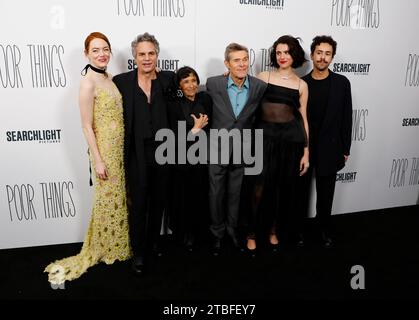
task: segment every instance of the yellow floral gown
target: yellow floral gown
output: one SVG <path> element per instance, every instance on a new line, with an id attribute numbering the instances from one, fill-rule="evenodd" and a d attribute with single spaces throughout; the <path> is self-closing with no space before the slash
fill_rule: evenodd
<path id="1" fill-rule="evenodd" d="M 90 267 L 102 261 L 110 265 L 117 260 L 124 261 L 131 257 L 131 250 L 129 242 L 128 216 L 125 186 L 125 174 L 123 162 L 124 136 L 124 127 L 122 109 L 122 97 L 114 84 L 112 90 L 97 88 L 94 104 L 93 127 L 99 151 L 108 171 L 108 180 L 102 180 L 96 179 L 92 214 L 87 234 L 80 253 L 75 256 L 69 257 L 49 264 L 44 271 L 49 273 L 49 282 L 56 284 L 60 284 L 67 280 L 72 280 L 78 278 Z"/>

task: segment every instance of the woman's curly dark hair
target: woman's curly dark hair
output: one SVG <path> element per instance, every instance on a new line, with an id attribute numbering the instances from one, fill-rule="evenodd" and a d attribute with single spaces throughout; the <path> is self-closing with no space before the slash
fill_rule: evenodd
<path id="1" fill-rule="evenodd" d="M 308 60 L 305 58 L 305 54 L 304 50 L 301 46 L 299 41 L 302 40 L 298 37 L 296 38 L 289 35 L 285 35 L 278 38 L 274 43 L 271 48 L 270 57 L 270 66 L 274 67 L 279 68 L 279 65 L 277 61 L 276 54 L 276 47 L 280 44 L 284 44 L 288 45 L 289 52 L 293 60 L 292 68 L 297 68 L 303 65 Z"/>

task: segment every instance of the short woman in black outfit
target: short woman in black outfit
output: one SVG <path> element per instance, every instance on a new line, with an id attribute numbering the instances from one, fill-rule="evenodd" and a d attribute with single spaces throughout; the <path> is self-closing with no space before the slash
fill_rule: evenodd
<path id="1" fill-rule="evenodd" d="M 172 198 L 171 203 L 170 224 L 175 237 L 183 242 L 188 250 L 192 251 L 197 235 L 202 234 L 204 230 L 208 230 L 208 171 L 206 163 L 191 164 L 186 156 L 186 163 L 179 163 L 178 158 L 178 126 L 181 121 L 186 127 L 185 139 L 189 132 L 195 135 L 203 129 L 207 135 L 210 127 L 208 124 L 211 118 L 212 106 L 212 101 L 210 96 L 205 92 L 198 92 L 199 82 L 199 77 L 196 71 L 189 67 L 182 67 L 177 71 L 176 76 L 177 94 L 173 101 L 169 104 L 169 121 L 171 128 L 175 133 L 176 139 L 176 164 L 172 166 L 171 193 Z M 195 141 L 186 141 L 186 152 Z"/>

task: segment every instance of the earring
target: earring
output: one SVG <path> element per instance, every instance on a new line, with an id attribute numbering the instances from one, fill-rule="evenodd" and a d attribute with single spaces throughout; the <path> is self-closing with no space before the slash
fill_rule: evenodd
<path id="1" fill-rule="evenodd" d="M 183 91 L 179 89 L 178 88 L 176 95 L 177 93 L 177 97 L 182 98 L 183 96 Z"/>

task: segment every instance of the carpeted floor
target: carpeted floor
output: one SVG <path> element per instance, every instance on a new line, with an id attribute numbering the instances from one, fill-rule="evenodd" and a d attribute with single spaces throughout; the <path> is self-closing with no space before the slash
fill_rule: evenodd
<path id="1" fill-rule="evenodd" d="M 192 253 L 185 252 L 183 248 L 172 243 L 168 245 L 166 254 L 152 260 L 150 273 L 139 279 L 131 274 L 129 262 L 119 262 L 110 266 L 103 264 L 93 267 L 79 279 L 65 284 L 65 289 L 54 290 L 49 283 L 43 269 L 51 261 L 78 253 L 82 244 L 75 244 L 0 250 L 0 299 L 135 299 L 168 304 L 172 302 L 185 303 L 189 302 L 224 303 L 244 301 L 248 303 L 270 300 L 325 300 L 404 299 L 419 299 L 419 205 L 332 216 L 337 232 L 335 246 L 326 250 L 316 243 L 310 235 L 310 221 L 307 225 L 308 243 L 303 249 L 285 245 L 276 254 L 267 249 L 259 251 L 256 257 L 251 257 L 244 253 L 235 251 L 230 244 L 226 243 L 220 257 L 214 257 L 209 254 L 209 246 L 205 243 Z M 365 289 L 351 289 L 351 279 L 359 274 L 351 274 L 351 268 L 356 265 L 363 266 L 365 273 Z"/>

